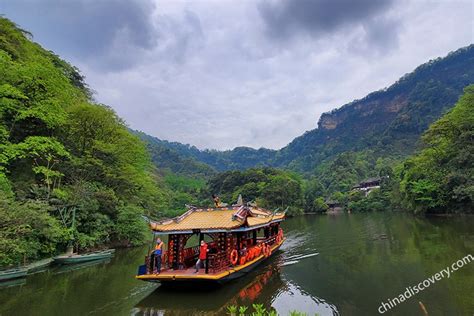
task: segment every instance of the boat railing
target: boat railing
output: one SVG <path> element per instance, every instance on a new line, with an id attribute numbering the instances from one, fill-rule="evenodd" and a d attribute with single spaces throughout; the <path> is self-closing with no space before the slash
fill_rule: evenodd
<path id="1" fill-rule="evenodd" d="M 200 246 L 196 245 L 191 247 L 185 248 L 183 250 L 182 262 L 177 267 L 173 265 L 172 258 L 170 258 L 170 254 L 169 250 L 163 251 L 162 260 L 162 269 L 185 269 L 194 266 L 196 262 L 197 258 L 199 254 Z M 217 253 L 209 253 L 207 261 L 208 261 L 208 269 L 207 269 L 210 273 L 214 273 L 219 272 L 226 269 L 230 266 L 230 261 L 226 252 L 219 252 Z M 277 236 L 272 236 L 267 238 L 263 238 L 261 237 L 257 239 L 257 244 L 261 244 L 264 243 L 268 245 L 274 245 L 276 242 Z M 147 269 L 147 273 L 153 273 L 152 269 L 151 256 L 147 255 L 145 258 L 145 262 Z M 212 246 L 214 246 L 213 243 L 208 243 Z"/>
<path id="2" fill-rule="evenodd" d="M 257 245 L 264 244 L 269 245 L 273 245 L 276 241 L 276 236 L 274 236 L 266 238 L 262 237 L 257 239 Z"/>
<path id="3" fill-rule="evenodd" d="M 194 247 L 189 247 L 184 249 L 183 252 L 183 260 L 184 266 L 189 266 L 193 265 L 195 260 L 196 260 L 199 250 L 199 246 L 192 246 Z M 173 264 L 171 261 L 170 256 L 170 251 L 168 250 L 164 250 L 162 256 L 162 269 L 171 269 Z M 151 256 L 146 256 L 145 260 L 147 267 L 151 267 L 150 259 L 151 261 Z"/>
<path id="4" fill-rule="evenodd" d="M 271 245 L 275 243 L 276 241 L 276 236 L 271 236 L 273 237 L 269 237 L 267 240 L 267 243 Z"/>
<path id="5" fill-rule="evenodd" d="M 208 269 L 211 273 L 215 273 L 224 270 L 228 268 L 230 262 L 225 252 L 223 253 L 209 254 L 208 257 L 208 264 L 209 268 Z"/>
<path id="6" fill-rule="evenodd" d="M 199 253 L 199 246 L 195 246 L 187 248 L 186 247 L 183 251 L 183 254 L 184 266 L 187 267 L 191 266 L 196 263 L 195 262 Z"/>

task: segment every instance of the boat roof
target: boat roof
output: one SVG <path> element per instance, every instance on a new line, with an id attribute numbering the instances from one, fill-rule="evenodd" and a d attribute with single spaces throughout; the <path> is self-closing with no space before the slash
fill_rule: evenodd
<path id="1" fill-rule="evenodd" d="M 182 215 L 171 219 L 167 219 L 160 221 L 150 221 L 150 227 L 156 233 L 163 234 L 192 233 L 197 231 L 204 232 L 213 232 L 246 231 L 270 225 L 271 223 L 280 222 L 285 218 L 285 212 L 273 212 L 258 207 L 250 206 L 228 206 L 216 208 L 205 208 L 191 207 Z"/>

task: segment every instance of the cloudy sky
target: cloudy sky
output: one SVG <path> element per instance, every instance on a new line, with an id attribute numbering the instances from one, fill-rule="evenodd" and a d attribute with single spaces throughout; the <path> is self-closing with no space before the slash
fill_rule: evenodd
<path id="1" fill-rule="evenodd" d="M 474 42 L 474 0 L 257 0 L 195 0 L 191 1 L 129 0 L 118 1 L 92 0 L 0 0 L 0 12 L 34 34 L 35 40 L 81 69 L 99 102 L 112 106 L 128 123 L 130 127 L 164 139 L 192 144 L 200 148 L 228 149 L 238 146 L 280 148 L 305 131 L 315 128 L 319 117 L 322 113 L 364 96 L 369 92 L 386 87 L 422 63 Z"/>

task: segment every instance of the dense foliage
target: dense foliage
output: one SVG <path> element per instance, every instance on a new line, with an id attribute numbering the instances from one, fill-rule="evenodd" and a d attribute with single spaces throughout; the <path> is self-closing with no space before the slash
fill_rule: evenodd
<path id="1" fill-rule="evenodd" d="M 237 201 L 239 195 L 243 196 L 245 202 L 253 201 L 258 205 L 270 209 L 276 209 L 285 210 L 288 206 L 288 215 L 294 215 L 302 213 L 303 201 L 303 187 L 301 178 L 295 174 L 275 169 L 267 168 L 259 169 L 254 168 L 243 171 L 227 171 L 219 174 L 209 180 L 208 185 L 209 194 L 218 194 L 222 201 L 227 202 L 233 202 Z"/>
<path id="2" fill-rule="evenodd" d="M 160 166 L 168 167 L 175 172 L 180 172 L 181 170 L 188 171 L 190 167 L 197 168 L 199 174 L 210 175 L 209 169 L 213 171 L 242 170 L 254 167 L 263 167 L 270 166 L 272 159 L 277 151 L 269 149 L 261 148 L 257 150 L 247 147 L 237 147 L 232 150 L 228 150 L 222 151 L 205 149 L 201 150 L 194 146 L 159 139 L 155 137 L 147 135 L 141 132 L 136 133 L 149 144 L 149 147 L 156 158 L 156 163 Z M 204 165 L 208 169 L 204 171 Z"/>
<path id="3" fill-rule="evenodd" d="M 216 170 L 208 164 L 199 161 L 195 158 L 190 156 L 181 154 L 179 148 L 184 147 L 189 148 L 185 145 L 180 144 L 175 147 L 166 145 L 171 143 L 157 139 L 142 132 L 134 131 L 134 133 L 140 137 L 146 144 L 152 160 L 155 166 L 159 168 L 160 171 L 175 174 L 186 177 L 206 179 L 216 174 Z"/>
<path id="4" fill-rule="evenodd" d="M 96 247 L 106 243 L 116 243 L 131 244 L 140 242 L 144 231 L 144 224 L 140 214 L 156 215 L 167 203 L 169 198 L 160 185 L 158 176 L 152 174 L 152 167 L 144 144 L 134 135 L 130 133 L 122 120 L 108 107 L 94 103 L 79 71 L 28 39 L 28 35 L 7 19 L 0 17 L 0 235 L 0 265 L 6 265 L 57 253 L 72 243 L 78 248 Z"/>
<path id="5" fill-rule="evenodd" d="M 465 89 L 464 94 L 453 109 L 432 125 L 424 135 L 423 140 L 426 146 L 422 151 L 404 162 L 400 174 L 401 179 L 400 191 L 405 207 L 417 213 L 470 213 L 474 212 L 474 84 Z"/>

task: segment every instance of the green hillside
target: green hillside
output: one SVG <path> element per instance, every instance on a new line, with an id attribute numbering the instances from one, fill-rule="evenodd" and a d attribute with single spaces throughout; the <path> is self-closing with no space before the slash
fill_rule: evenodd
<path id="1" fill-rule="evenodd" d="M 464 94 L 453 109 L 436 122 L 432 124 L 423 136 L 424 147 L 422 151 L 406 160 L 400 169 L 400 194 L 404 207 L 416 213 L 474 213 L 474 84 L 465 89 Z"/>
<path id="2" fill-rule="evenodd" d="M 179 150 L 179 146 L 188 148 L 192 151 L 191 147 L 177 143 L 177 148 L 171 146 L 169 142 L 163 141 L 139 131 L 132 131 L 146 143 L 147 149 L 151 156 L 152 161 L 154 165 L 164 172 L 171 173 L 192 178 L 208 178 L 215 174 L 216 170 L 208 164 L 199 161 L 191 155 L 184 154 Z"/>
<path id="3" fill-rule="evenodd" d="M 474 82 L 474 44 L 456 51 L 443 58 L 438 58 L 420 66 L 411 73 L 404 76 L 391 86 L 385 89 L 370 94 L 363 99 L 354 101 L 328 113 L 323 114 L 318 123 L 318 128 L 308 132 L 292 141 L 289 145 L 279 151 L 273 163 L 277 166 L 282 166 L 304 172 L 311 172 L 321 162 L 341 152 L 371 149 L 379 156 L 398 156 L 402 157 L 413 152 L 417 145 L 420 136 L 427 128 L 433 122 L 453 106 L 465 87 Z"/>
<path id="4" fill-rule="evenodd" d="M 0 19 L 0 266 L 58 253 L 71 243 L 78 249 L 99 247 L 104 244 L 132 244 L 141 242 L 145 226 L 140 214 L 156 215 L 167 206 L 169 200 L 162 179 L 153 172 L 154 168 L 144 145 L 137 137 L 129 132 L 122 119 L 117 116 L 111 108 L 93 102 L 91 94 L 78 70 L 32 41 L 30 35 L 5 18 Z"/>
<path id="5" fill-rule="evenodd" d="M 432 60 L 418 67 L 389 87 L 373 93 L 360 100 L 356 100 L 321 116 L 316 129 L 309 131 L 293 140 L 289 145 L 277 151 L 262 148 L 257 150 L 252 148 L 240 147 L 228 151 L 200 150 L 193 146 L 157 140 L 161 147 L 172 149 L 180 155 L 205 163 L 219 171 L 238 169 L 242 170 L 253 167 L 269 166 L 289 169 L 303 173 L 308 177 L 319 175 L 320 163 L 329 164 L 338 155 L 345 152 L 362 152 L 362 155 L 370 155 L 372 161 L 376 161 L 378 157 L 400 159 L 412 153 L 419 145 L 419 138 L 429 125 L 450 109 L 462 93 L 463 88 L 474 82 L 474 44 L 449 54 L 445 57 Z"/>
<path id="6" fill-rule="evenodd" d="M 152 150 L 158 152 L 163 152 L 167 150 L 172 154 L 174 159 L 186 160 L 190 163 L 202 162 L 216 171 L 237 170 L 243 170 L 249 168 L 270 166 L 274 158 L 277 151 L 265 148 L 255 149 L 247 147 L 237 147 L 232 150 L 221 151 L 215 150 L 201 150 L 194 146 L 177 142 L 172 142 L 159 139 L 141 132 L 136 132 L 140 137 L 147 142 Z M 166 155 L 162 156 L 166 161 L 158 162 L 161 164 L 173 163 L 173 161 L 167 161 Z M 175 170 L 179 170 L 179 167 L 175 167 Z"/>

